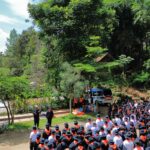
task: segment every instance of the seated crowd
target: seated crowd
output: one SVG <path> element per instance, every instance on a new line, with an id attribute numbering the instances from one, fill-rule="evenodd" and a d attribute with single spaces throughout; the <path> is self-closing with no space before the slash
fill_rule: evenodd
<path id="1" fill-rule="evenodd" d="M 61 131 L 57 124 L 54 129 L 49 128 L 51 127 L 47 123 L 45 129 L 40 133 L 34 125 L 33 130 L 30 134 L 30 150 L 88 150 L 150 150 L 150 102 L 139 102 L 141 103 L 127 101 L 120 105 L 115 112 L 114 116 L 109 110 L 109 116 L 101 117 L 100 114 L 95 115 L 97 120 L 93 121 L 89 118 L 85 124 L 85 126 L 79 125 L 78 121 L 74 121 L 74 124 L 71 128 L 68 123 L 64 123 L 64 127 Z"/>

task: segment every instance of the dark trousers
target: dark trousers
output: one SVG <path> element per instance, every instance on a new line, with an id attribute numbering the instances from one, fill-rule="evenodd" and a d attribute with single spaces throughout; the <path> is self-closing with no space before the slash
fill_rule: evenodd
<path id="1" fill-rule="evenodd" d="M 31 142 L 30 145 L 30 150 L 37 150 L 37 146 L 35 146 L 35 142 Z"/>
<path id="2" fill-rule="evenodd" d="M 34 117 L 34 125 L 37 127 L 39 127 L 39 119 L 35 119 Z"/>
<path id="3" fill-rule="evenodd" d="M 51 127 L 52 119 L 52 118 L 47 118 L 47 122 Z"/>

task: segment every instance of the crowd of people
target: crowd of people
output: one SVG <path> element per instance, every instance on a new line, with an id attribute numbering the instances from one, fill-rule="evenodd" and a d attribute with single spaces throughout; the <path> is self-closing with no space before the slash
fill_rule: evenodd
<path id="1" fill-rule="evenodd" d="M 150 150 L 150 102 L 137 102 L 127 100 L 119 105 L 112 105 L 108 111 L 108 115 L 103 117 L 99 114 L 96 115 L 96 120 L 88 119 L 84 126 L 80 125 L 78 121 L 74 121 L 74 125 L 70 126 L 68 123 L 64 123 L 64 127 L 60 130 L 59 126 L 57 125 L 52 129 L 49 124 L 46 124 L 45 128 L 41 133 L 37 130 L 36 126 L 33 127 L 33 131 L 30 134 L 30 150 L 88 150 Z"/>

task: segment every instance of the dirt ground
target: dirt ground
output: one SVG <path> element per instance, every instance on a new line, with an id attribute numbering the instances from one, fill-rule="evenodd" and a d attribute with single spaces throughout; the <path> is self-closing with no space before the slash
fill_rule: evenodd
<path id="1" fill-rule="evenodd" d="M 14 132 L 10 131 L 8 132 L 3 133 L 5 134 L 0 134 L 0 150 L 7 150 L 5 149 L 12 150 L 28 150 L 29 148 L 28 139 L 29 141 L 29 136 L 30 132 L 29 131 L 23 132 L 25 131 L 19 132 Z"/>
<path id="2" fill-rule="evenodd" d="M 8 132 L 3 133 L 5 134 L 0 134 L 0 150 L 8 150 L 6 149 L 11 150 L 29 150 L 29 137 L 30 131 L 22 131 L 18 132 L 18 131 L 16 132 L 10 131 Z M 60 125 L 60 129 L 62 129 L 64 125 L 65 124 L 60 124 L 59 127 Z M 86 123 L 84 122 L 80 122 L 79 121 L 80 125 L 84 125 Z M 69 123 L 70 126 L 74 125 L 72 124 L 74 123 Z M 52 128 L 54 128 L 53 126 Z"/>

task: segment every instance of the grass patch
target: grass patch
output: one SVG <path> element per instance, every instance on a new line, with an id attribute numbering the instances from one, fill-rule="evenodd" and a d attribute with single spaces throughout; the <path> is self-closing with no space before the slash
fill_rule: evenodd
<path id="1" fill-rule="evenodd" d="M 86 114 L 82 116 L 78 116 L 71 114 L 65 115 L 67 116 L 53 118 L 52 122 L 52 126 L 56 125 L 56 124 L 60 125 L 59 124 L 67 122 L 73 122 L 75 120 L 81 121 L 85 121 L 89 118 L 93 119 L 94 121 L 95 119 L 95 114 L 93 113 L 88 113 L 90 114 Z M 33 124 L 33 120 L 30 121 L 20 122 L 19 122 L 12 125 L 10 125 L 8 126 L 8 130 L 12 130 L 10 131 L 15 130 L 13 131 L 18 130 L 27 130 L 32 128 Z M 39 128 L 42 129 L 44 128 L 47 121 L 45 118 L 41 118 L 40 121 L 40 123 Z"/>

